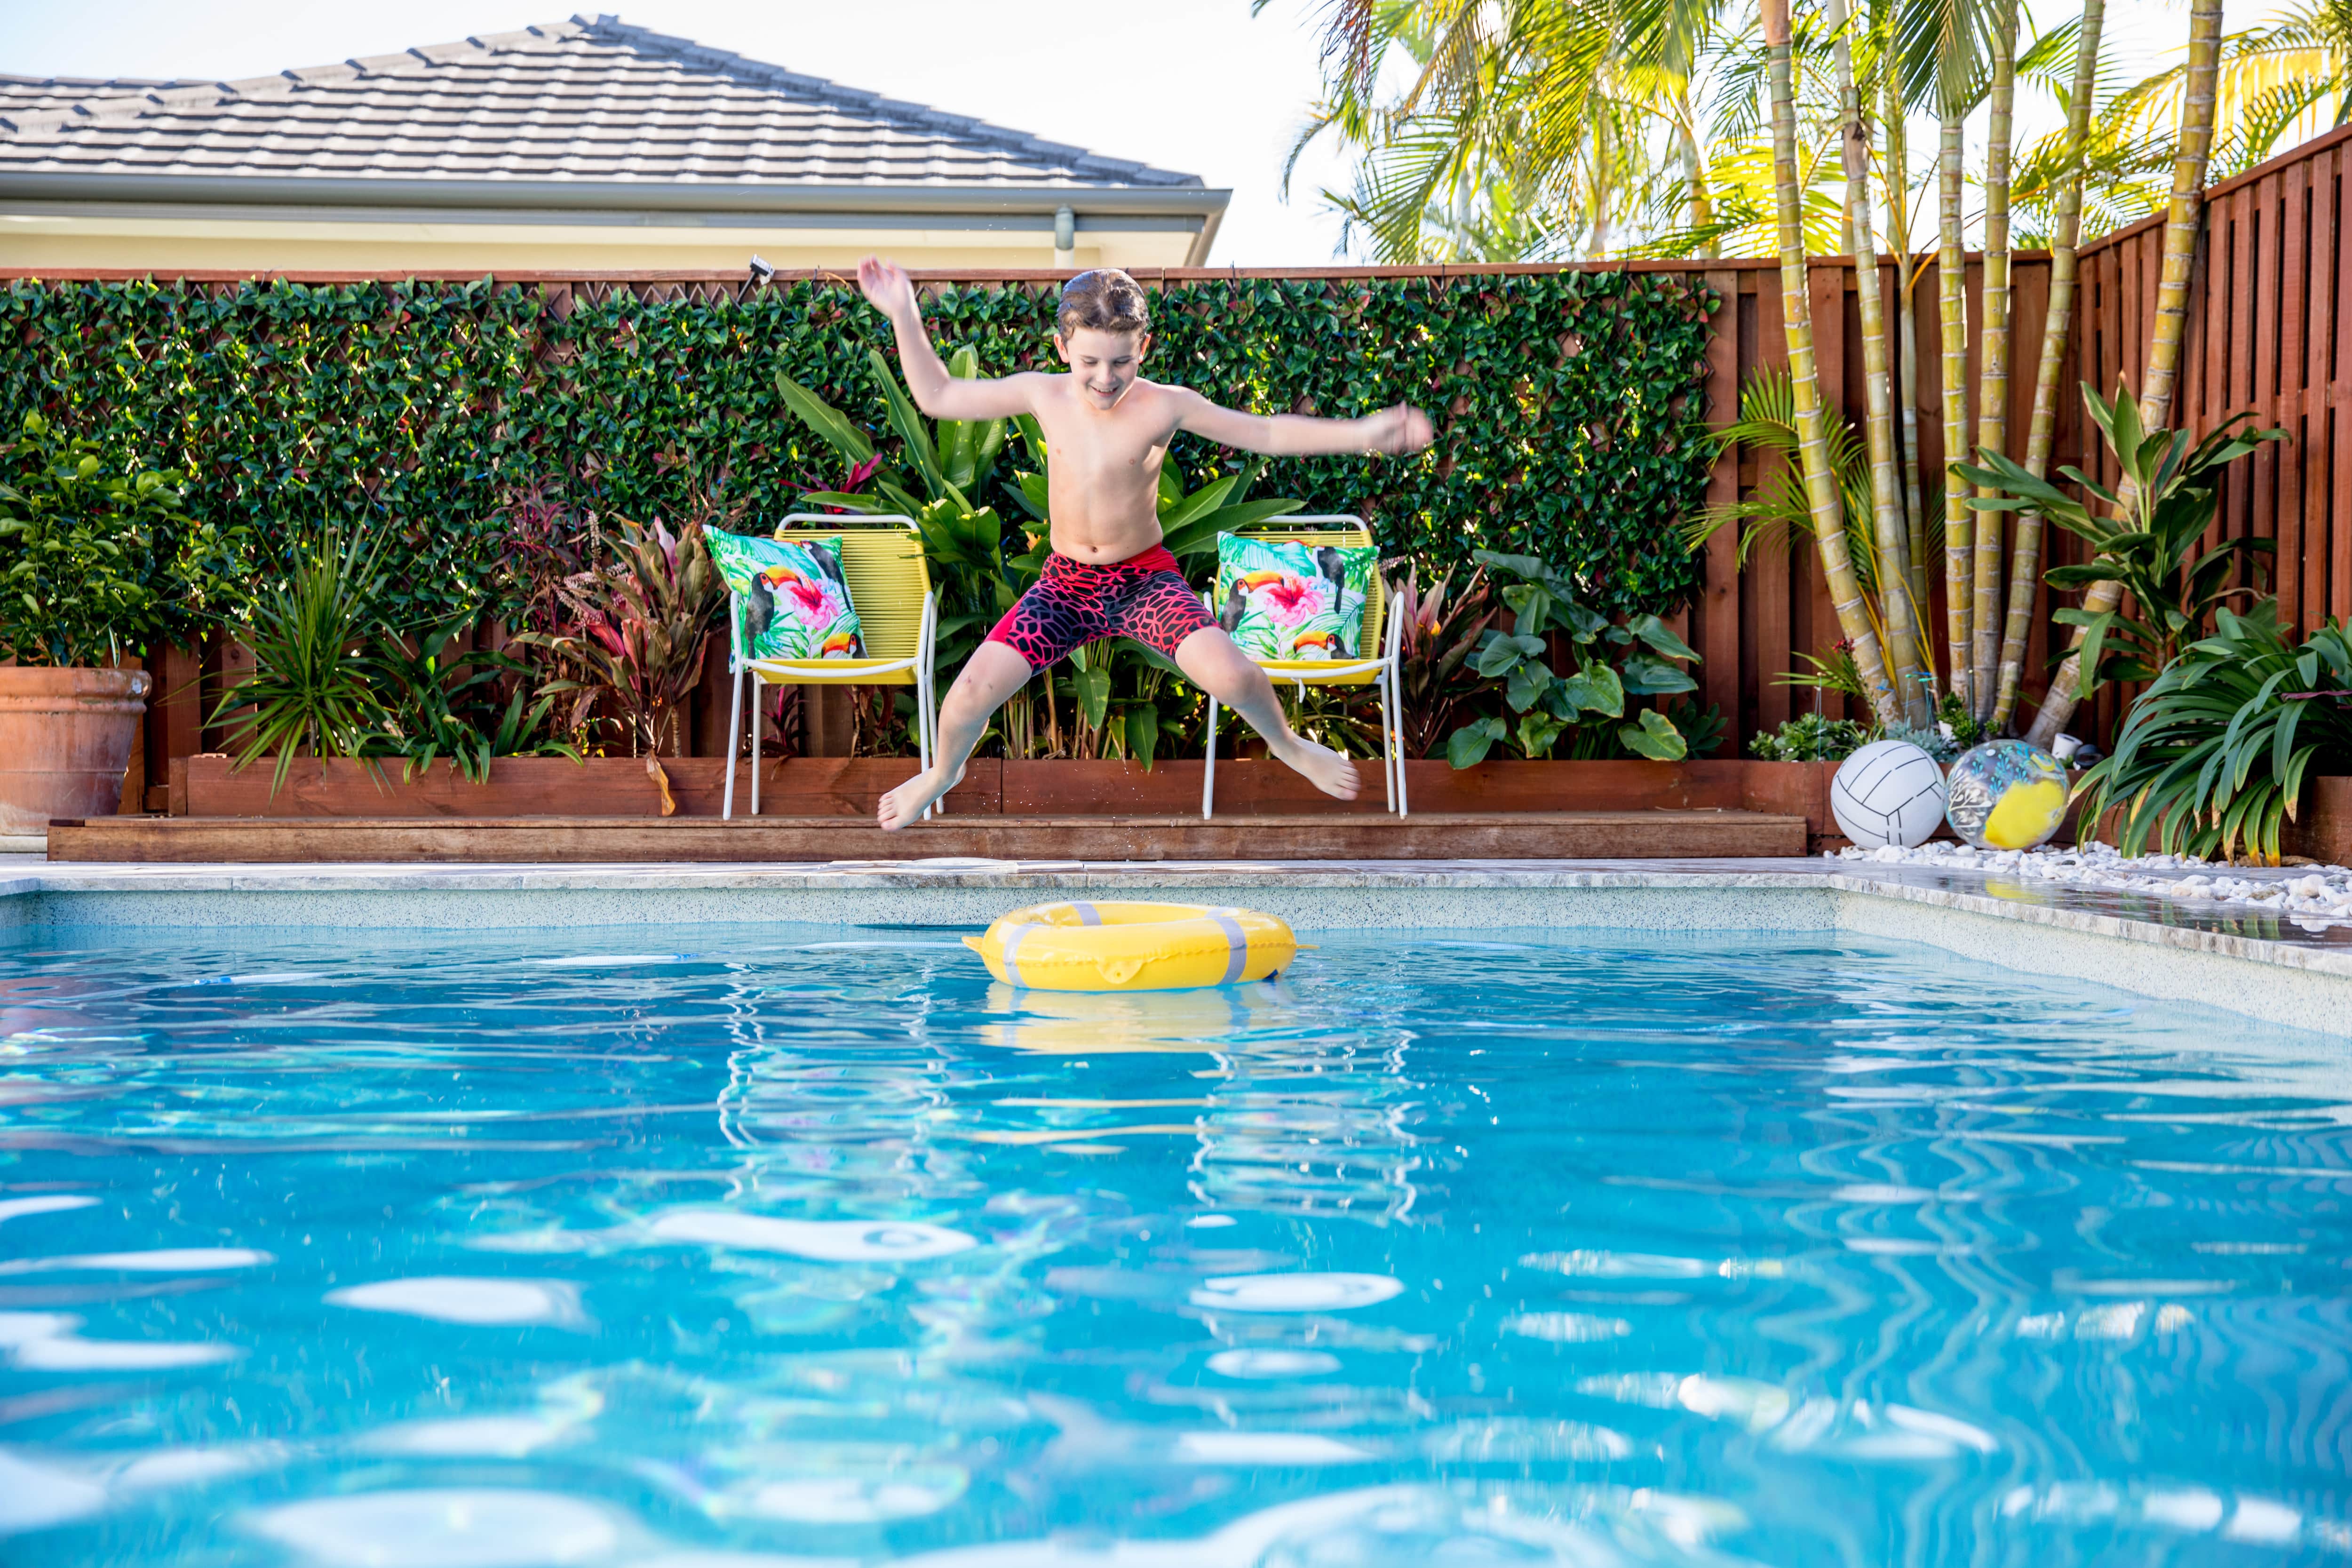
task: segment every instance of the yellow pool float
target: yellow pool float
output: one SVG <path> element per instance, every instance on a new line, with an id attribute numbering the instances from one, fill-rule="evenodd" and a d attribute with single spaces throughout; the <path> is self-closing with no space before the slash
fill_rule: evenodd
<path id="1" fill-rule="evenodd" d="M 1233 908 L 1121 901 L 1069 901 L 1011 910 L 992 923 L 982 936 L 962 940 L 982 956 L 994 978 L 1008 984 L 1047 991 L 1137 991 L 1197 988 L 1267 979 L 1288 968 L 1299 947 L 1287 923 L 1265 913 Z"/>

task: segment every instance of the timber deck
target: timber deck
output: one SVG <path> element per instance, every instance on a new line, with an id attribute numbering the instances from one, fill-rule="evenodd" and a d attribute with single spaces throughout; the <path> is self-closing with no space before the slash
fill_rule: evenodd
<path id="1" fill-rule="evenodd" d="M 1168 861 L 1304 861 L 1758 858 L 1803 856 L 1809 847 L 1805 817 L 1732 810 L 1388 816 L 1338 814 L 1225 817 L 947 816 L 891 834 L 855 819 L 833 817 L 530 817 L 446 820 L 334 818 L 118 817 L 52 822 L 46 844 L 49 861 L 200 864 L 447 862 L 545 864 L 899 861 L 961 858 L 1003 860 Z"/>

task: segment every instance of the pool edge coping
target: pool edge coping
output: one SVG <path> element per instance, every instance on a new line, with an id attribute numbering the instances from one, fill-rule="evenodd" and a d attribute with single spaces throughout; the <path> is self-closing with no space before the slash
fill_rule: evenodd
<path id="1" fill-rule="evenodd" d="M 2192 1001 L 2272 1022 L 2352 1036 L 2352 948 L 2320 947 L 2071 904 L 2063 889 L 2023 898 L 1948 886 L 1925 886 L 1851 868 L 1739 869 L 1738 864 L 1485 862 L 1332 864 L 1303 862 L 1069 862 L 976 865 L 851 862 L 782 865 L 437 866 L 30 866 L 0 872 L 0 908 L 94 896 L 108 901 L 160 895 L 510 893 L 546 899 L 573 893 L 770 891 L 849 896 L 881 889 L 1119 891 L 1279 889 L 1294 892 L 1344 889 L 1381 902 L 1423 890 L 1642 890 L 1695 896 L 1734 891 L 1827 895 L 1831 928 L 1912 941 L 2024 972 L 2082 979 L 2168 1000 Z M 1724 930 L 1756 924 L 1729 909 Z M 215 921 L 212 925 L 276 924 L 273 921 Z M 970 923 L 962 912 L 941 924 Z"/>

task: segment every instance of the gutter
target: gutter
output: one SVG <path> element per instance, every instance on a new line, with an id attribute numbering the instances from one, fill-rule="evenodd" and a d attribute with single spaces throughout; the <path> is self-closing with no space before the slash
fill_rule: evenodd
<path id="1" fill-rule="evenodd" d="M 359 176 L 203 175 L 0 171 L 0 201 L 372 207 L 384 206 L 668 212 L 1038 215 L 1049 220 L 1065 205 L 1085 216 L 1195 216 L 1203 220 L 1202 254 L 1230 200 L 1231 191 L 1197 185 L 1162 187 L 823 184 L 736 182 L 627 182 L 403 179 Z"/>

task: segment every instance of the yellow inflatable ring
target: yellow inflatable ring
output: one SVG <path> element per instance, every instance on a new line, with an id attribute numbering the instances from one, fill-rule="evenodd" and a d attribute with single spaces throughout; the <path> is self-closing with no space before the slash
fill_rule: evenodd
<path id="1" fill-rule="evenodd" d="M 1291 963 L 1298 945 L 1287 923 L 1268 914 L 1233 908 L 1134 902 L 1074 902 L 1043 905 L 1012 911 L 995 921 L 981 938 L 964 937 L 999 982 L 1037 990 L 1089 992 L 1199 988 L 1275 977 Z"/>

